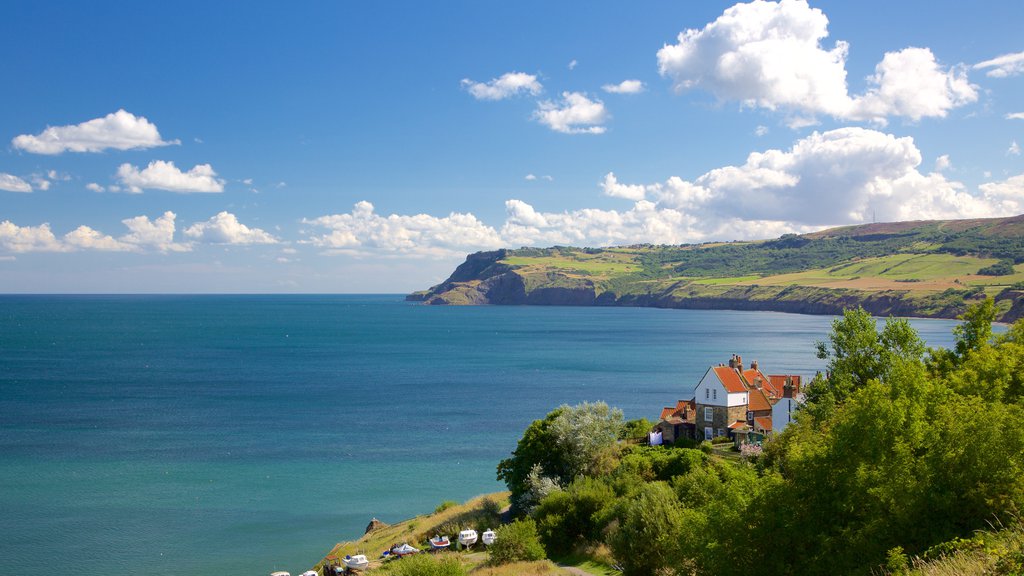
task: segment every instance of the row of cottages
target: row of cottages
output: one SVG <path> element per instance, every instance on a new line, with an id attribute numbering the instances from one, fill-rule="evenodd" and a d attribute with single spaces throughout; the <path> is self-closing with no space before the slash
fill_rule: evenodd
<path id="1" fill-rule="evenodd" d="M 725 435 L 739 443 L 746 441 L 758 442 L 772 432 L 781 432 L 792 419 L 792 414 L 801 401 L 801 377 L 797 375 L 765 375 L 755 360 L 748 368 L 744 368 L 742 357 L 733 355 L 728 363 L 710 367 L 699 382 L 691 400 L 677 402 L 676 407 L 664 407 L 658 427 L 664 442 L 671 443 L 680 438 L 708 440 Z"/>

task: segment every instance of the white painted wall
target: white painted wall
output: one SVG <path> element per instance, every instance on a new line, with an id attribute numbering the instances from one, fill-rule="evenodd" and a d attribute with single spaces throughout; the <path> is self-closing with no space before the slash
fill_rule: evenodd
<path id="1" fill-rule="evenodd" d="M 749 404 L 749 392 L 744 392 L 740 393 L 728 393 L 727 406 L 731 407 L 740 406 L 744 406 Z M 724 385 L 723 388 L 724 391 Z"/>
<path id="2" fill-rule="evenodd" d="M 729 396 L 721 382 L 715 374 L 712 368 L 708 369 L 695 390 L 695 399 L 696 403 L 700 404 L 723 407 L 729 406 Z"/>
<path id="3" fill-rule="evenodd" d="M 780 433 L 793 421 L 793 414 L 804 401 L 804 394 L 798 394 L 796 398 L 782 398 L 772 407 L 772 423 L 773 433 Z"/>

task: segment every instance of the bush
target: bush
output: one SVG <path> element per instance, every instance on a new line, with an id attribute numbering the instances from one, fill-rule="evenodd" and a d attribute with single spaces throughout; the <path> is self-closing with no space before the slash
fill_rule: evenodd
<path id="1" fill-rule="evenodd" d="M 458 505 L 458 503 L 450 500 L 444 501 L 436 507 L 434 512 L 435 514 L 440 513 L 446 510 Z"/>
<path id="2" fill-rule="evenodd" d="M 425 554 L 420 554 L 406 557 L 400 560 L 389 563 L 390 573 L 395 576 L 467 576 L 467 571 L 458 558 L 453 555 L 444 555 L 437 557 Z"/>
<path id="3" fill-rule="evenodd" d="M 728 436 L 719 436 L 714 438 L 711 442 L 715 445 L 725 444 L 733 442 Z"/>
<path id="4" fill-rule="evenodd" d="M 513 562 L 542 560 L 546 558 L 544 549 L 539 540 L 536 524 L 532 519 L 526 518 L 498 528 L 496 532 L 496 540 L 489 550 L 491 563 L 497 565 L 505 564 Z"/>
<path id="5" fill-rule="evenodd" d="M 1011 275 L 1015 273 L 1013 260 L 1002 260 L 997 263 L 980 269 L 977 273 L 978 275 L 997 276 L 1002 276 Z"/>
<path id="6" fill-rule="evenodd" d="M 609 485 L 596 479 L 581 478 L 574 482 L 564 491 L 553 493 L 543 500 L 534 513 L 540 537 L 548 554 L 554 556 L 561 556 L 570 553 L 578 544 L 599 541 L 604 525 L 596 518 L 602 510 L 613 505 L 615 501 L 615 493 Z"/>

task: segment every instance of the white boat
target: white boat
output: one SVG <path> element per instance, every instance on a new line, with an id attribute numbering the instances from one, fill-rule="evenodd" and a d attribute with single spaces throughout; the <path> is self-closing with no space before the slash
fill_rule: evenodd
<path id="1" fill-rule="evenodd" d="M 283 571 L 275 571 L 270 574 L 270 576 L 291 576 L 289 572 Z"/>
<path id="2" fill-rule="evenodd" d="M 342 561 L 348 569 L 360 571 L 365 570 L 369 565 L 369 561 L 365 555 L 360 554 L 358 555 L 346 555 Z"/>
<path id="3" fill-rule="evenodd" d="M 318 576 L 318 573 L 315 571 L 309 570 L 311 571 L 307 571 L 301 574 L 301 576 Z"/>
<path id="4" fill-rule="evenodd" d="M 436 550 L 448 548 L 450 545 L 450 541 L 448 537 L 444 536 L 437 535 L 429 540 L 432 548 Z"/>
<path id="5" fill-rule="evenodd" d="M 471 529 L 467 529 L 460 532 L 458 538 L 458 542 L 462 545 L 466 547 L 471 546 L 477 542 L 478 538 L 478 534 L 475 530 Z"/>
<path id="6" fill-rule="evenodd" d="M 400 558 L 409 555 L 414 554 L 419 552 L 418 548 L 413 547 L 406 543 L 391 549 L 391 555 L 396 556 Z"/>
<path id="7" fill-rule="evenodd" d="M 493 530 L 489 529 L 481 534 L 481 539 L 484 545 L 490 546 L 495 542 L 497 538 L 496 534 Z"/>

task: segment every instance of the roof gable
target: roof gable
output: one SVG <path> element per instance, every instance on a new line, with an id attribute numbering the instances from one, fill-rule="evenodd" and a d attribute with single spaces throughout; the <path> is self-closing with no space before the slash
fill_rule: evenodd
<path id="1" fill-rule="evenodd" d="M 737 370 L 724 366 L 713 367 L 713 371 L 716 376 L 728 393 L 742 393 L 748 391 Z"/>

